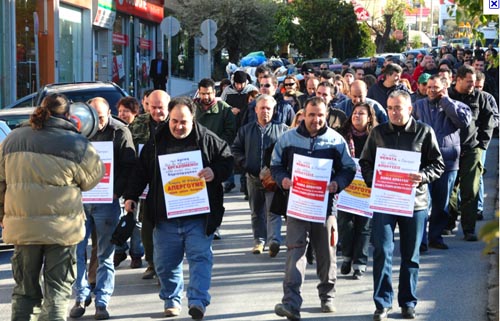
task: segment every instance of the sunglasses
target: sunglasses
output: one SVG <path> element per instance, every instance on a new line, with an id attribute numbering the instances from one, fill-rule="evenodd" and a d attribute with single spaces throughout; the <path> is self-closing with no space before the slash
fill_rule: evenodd
<path id="1" fill-rule="evenodd" d="M 271 87 L 271 84 L 261 84 L 260 86 L 262 87 L 269 88 Z"/>
<path id="2" fill-rule="evenodd" d="M 295 85 L 295 83 L 284 83 L 284 86 L 289 87 L 291 87 Z"/>
<path id="3" fill-rule="evenodd" d="M 320 70 L 328 70 L 328 68 L 320 68 Z"/>

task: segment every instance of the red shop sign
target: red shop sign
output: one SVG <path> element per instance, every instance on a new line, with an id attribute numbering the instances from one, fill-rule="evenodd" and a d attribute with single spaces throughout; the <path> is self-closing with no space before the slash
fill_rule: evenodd
<path id="1" fill-rule="evenodd" d="M 113 44 L 129 46 L 129 40 L 127 35 L 118 33 L 113 33 L 112 36 L 112 42 Z"/>
<path id="2" fill-rule="evenodd" d="M 139 47 L 142 49 L 151 50 L 152 48 L 152 42 L 151 40 L 143 39 L 145 38 L 140 38 L 139 41 Z"/>
<path id="3" fill-rule="evenodd" d="M 141 18 L 145 20 L 151 21 L 159 23 L 163 20 L 164 14 L 163 1 L 157 1 L 135 0 L 117 0 L 116 3 L 116 10 L 122 12 Z"/>

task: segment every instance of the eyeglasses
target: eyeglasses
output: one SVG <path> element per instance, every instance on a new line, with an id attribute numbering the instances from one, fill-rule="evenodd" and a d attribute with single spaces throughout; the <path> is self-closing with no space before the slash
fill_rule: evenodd
<path id="1" fill-rule="evenodd" d="M 295 85 L 295 83 L 284 83 L 284 86 L 289 87 L 291 87 Z"/>
<path id="2" fill-rule="evenodd" d="M 449 72 L 452 70 L 448 69 L 439 69 L 439 72 Z"/>
<path id="3" fill-rule="evenodd" d="M 271 86 L 271 84 L 260 84 L 261 87 L 270 88 Z"/>
<path id="4" fill-rule="evenodd" d="M 320 70 L 328 70 L 328 68 L 320 68 Z"/>

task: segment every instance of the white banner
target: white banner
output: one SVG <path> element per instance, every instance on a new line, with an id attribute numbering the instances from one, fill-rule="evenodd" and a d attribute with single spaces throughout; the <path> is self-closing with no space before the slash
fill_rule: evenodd
<path id="1" fill-rule="evenodd" d="M 292 186 L 290 190 L 287 212 L 287 216 L 293 217 L 301 220 L 319 223 L 324 223 L 326 219 L 328 197 L 328 185 L 330 181 L 331 172 L 333 161 L 329 159 L 323 159 L 313 158 L 301 155 L 294 154 L 292 174 Z"/>
<path id="2" fill-rule="evenodd" d="M 206 214 L 210 212 L 210 208 L 206 184 L 205 180 L 198 177 L 198 173 L 203 169 L 201 150 L 188 152 L 178 153 L 162 155 L 158 156 L 166 206 L 168 218 L 173 218 L 201 214 Z"/>
<path id="3" fill-rule="evenodd" d="M 338 196 L 337 209 L 354 214 L 371 218 L 373 216 L 373 212 L 369 208 L 369 204 L 371 189 L 367 187 L 365 183 L 361 173 L 361 169 L 359 165 L 359 159 L 353 158 L 356 164 L 356 173 L 354 179 L 349 186 L 346 187 Z"/>
<path id="4" fill-rule="evenodd" d="M 416 189 L 413 185 L 409 178 L 409 173 L 418 173 L 420 164 L 421 153 L 417 152 L 413 152 L 383 148 L 377 148 L 372 189 L 370 200 L 370 209 L 375 212 L 380 212 L 388 214 L 410 217 L 413 216 L 414 209 L 415 193 Z"/>
<path id="5" fill-rule="evenodd" d="M 98 153 L 101 159 L 105 166 L 105 175 L 98 184 L 98 185 L 91 190 L 90 191 L 82 192 L 82 199 L 83 203 L 112 203 L 113 201 L 114 172 L 113 149 L 113 141 L 102 141 L 100 142 L 92 142 L 92 144 Z"/>

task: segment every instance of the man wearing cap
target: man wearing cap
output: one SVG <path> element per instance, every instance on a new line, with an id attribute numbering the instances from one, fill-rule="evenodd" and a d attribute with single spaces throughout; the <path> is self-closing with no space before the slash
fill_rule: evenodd
<path id="1" fill-rule="evenodd" d="M 347 83 L 349 87 L 350 87 L 354 80 L 355 80 L 355 76 L 356 72 L 352 68 L 348 68 L 342 72 L 342 77 L 343 75 L 344 79 Z"/>
<path id="2" fill-rule="evenodd" d="M 300 91 L 302 92 L 306 92 L 307 82 L 307 80 L 311 77 L 315 76 L 314 68 L 312 64 L 306 63 L 302 65 L 301 70 L 301 74 L 303 75 L 303 79 L 299 81 L 300 87 Z"/>
<path id="3" fill-rule="evenodd" d="M 236 119 L 236 132 L 242 125 L 242 121 L 248 107 L 248 93 L 252 91 L 258 91 L 258 88 L 251 84 L 250 85 L 251 78 L 245 71 L 239 70 L 233 74 L 233 80 L 231 85 L 225 88 L 221 95 L 221 99 L 231 106 Z M 227 193 L 231 191 L 235 186 L 234 182 L 227 182 L 224 188 L 224 192 Z M 241 175 L 242 192 L 246 192 L 244 186 L 246 186 L 246 182 L 244 182 L 244 175 Z"/>
<path id="4" fill-rule="evenodd" d="M 422 99 L 427 97 L 427 82 L 431 75 L 427 73 L 424 73 L 419 76 L 418 80 L 418 84 L 417 91 L 414 92 L 411 96 L 412 103 L 416 102 L 417 100 Z"/>

